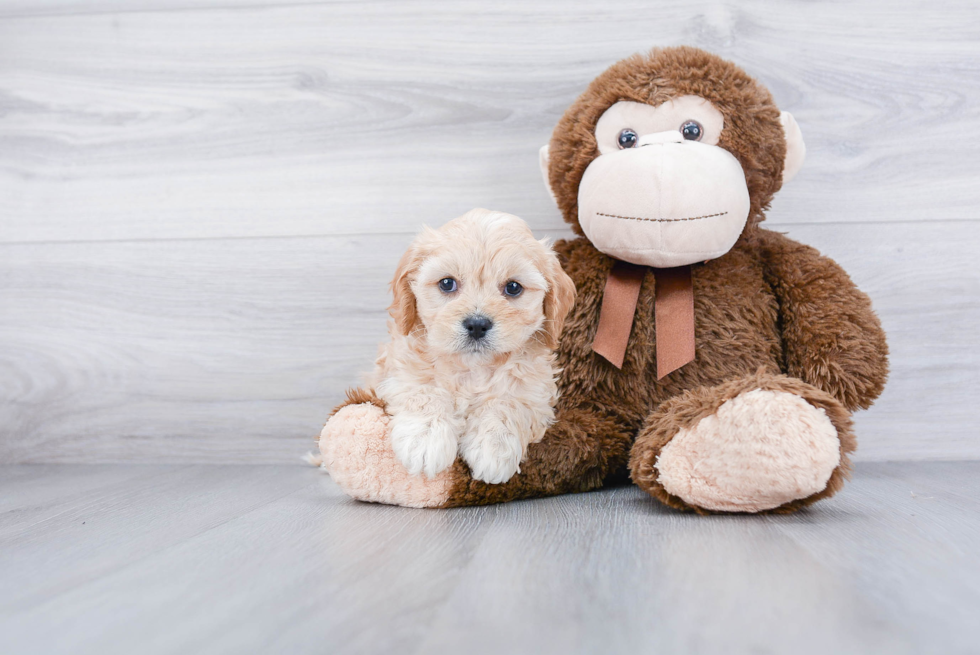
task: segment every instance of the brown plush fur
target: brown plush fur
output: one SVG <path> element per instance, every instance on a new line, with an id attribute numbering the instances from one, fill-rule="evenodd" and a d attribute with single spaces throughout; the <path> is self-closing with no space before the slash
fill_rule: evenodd
<path id="1" fill-rule="evenodd" d="M 386 410 L 386 403 L 376 395 L 373 389 L 351 388 L 346 391 L 346 398 L 330 412 L 330 417 L 334 416 L 339 410 L 348 405 L 357 404 L 371 404 L 376 406 L 383 410 Z"/>
<path id="2" fill-rule="evenodd" d="M 622 370 L 617 369 L 591 350 L 607 275 L 614 262 L 584 238 L 556 243 L 556 249 L 577 288 L 577 301 L 566 322 L 557 353 L 562 372 L 556 422 L 540 443 L 531 445 L 520 473 L 505 484 L 489 485 L 472 480 L 465 465 L 458 460 L 452 469 L 453 489 L 446 506 L 476 505 L 594 489 L 627 478 L 631 460 L 633 480 L 657 499 L 680 509 L 702 511 L 667 493 L 658 483 L 654 464 L 661 449 L 674 435 L 742 391 L 758 388 L 787 391 L 826 411 L 840 438 L 841 462 L 824 491 L 769 511 L 792 511 L 837 492 L 849 472 L 847 454 L 855 449 L 848 411 L 869 406 L 882 390 L 887 374 L 887 344 L 868 299 L 836 263 L 811 249 L 758 225 L 781 182 L 785 147 L 779 112 L 767 90 L 734 65 L 694 48 L 669 48 L 625 59 L 600 75 L 562 117 L 550 146 L 550 181 L 565 218 L 577 232 L 577 191 L 583 172 L 598 152 L 593 132 L 600 114 L 620 99 L 655 104 L 683 94 L 698 95 L 711 101 L 724 114 L 725 126 L 719 144 L 738 158 L 744 169 L 751 200 L 750 219 L 734 249 L 717 259 L 692 266 L 695 303 L 696 360 L 657 380 L 654 314 L 655 276 L 649 270 L 643 283 Z"/>
<path id="3" fill-rule="evenodd" d="M 655 105 L 677 96 L 698 95 L 711 101 L 722 112 L 726 124 L 719 143 L 743 164 L 751 200 L 750 220 L 733 250 L 717 259 L 692 267 L 695 294 L 696 360 L 658 381 L 656 374 L 656 344 L 653 315 L 655 276 L 649 272 L 643 284 L 624 364 L 620 371 L 591 351 L 605 280 L 614 261 L 581 238 L 555 246 L 577 288 L 577 303 L 566 323 L 558 354 L 562 371 L 557 420 L 542 442 L 531 446 L 521 473 L 504 485 L 487 485 L 471 480 L 464 464 L 455 464 L 455 488 L 448 505 L 471 505 L 594 489 L 624 477 L 632 452 L 634 482 L 672 507 L 701 511 L 666 493 L 657 482 L 653 465 L 660 450 L 679 429 L 741 391 L 758 388 L 788 391 L 825 410 L 840 434 L 842 462 L 822 492 L 771 511 L 791 511 L 837 492 L 849 472 L 848 454 L 855 448 L 848 410 L 868 407 L 881 392 L 887 375 L 887 344 L 869 301 L 837 264 L 808 247 L 757 226 L 781 182 L 785 142 L 777 108 L 769 92 L 736 66 L 704 51 L 686 47 L 656 50 L 621 61 L 596 78 L 562 117 L 550 145 L 550 182 L 564 217 L 578 233 L 577 192 L 584 170 L 599 153 L 593 132 L 599 116 L 616 101 L 627 100 Z"/>
<path id="4" fill-rule="evenodd" d="M 725 256 L 691 268 L 695 294 L 696 360 L 658 381 L 656 375 L 656 341 L 653 317 L 655 278 L 651 271 L 644 280 L 622 371 L 591 351 L 605 280 L 614 260 L 596 250 L 585 237 L 555 245 L 578 290 L 576 305 L 566 322 L 558 354 L 562 370 L 557 420 L 542 442 L 531 446 L 520 474 L 504 485 L 487 485 L 471 480 L 463 463 L 454 467 L 455 485 L 448 506 L 481 504 L 594 489 L 624 477 L 632 451 L 634 482 L 672 507 L 694 509 L 665 493 L 646 469 L 636 478 L 638 462 L 653 462 L 666 441 L 635 439 L 637 433 L 673 436 L 682 425 L 676 417 L 666 426 L 657 425 L 687 392 L 695 392 L 699 402 L 720 404 L 738 390 L 757 388 L 791 391 L 826 412 L 839 431 L 843 456 L 855 450 L 848 410 L 868 406 L 880 391 L 887 374 L 887 350 L 882 332 L 868 300 L 833 261 L 774 232 L 756 227 Z M 839 490 L 850 466 L 844 456 L 825 491 L 771 511 L 792 511 Z M 837 335 L 837 346 L 820 347 L 827 334 Z M 813 285 L 816 270 L 822 283 Z M 862 347 L 840 349 L 855 342 Z"/>

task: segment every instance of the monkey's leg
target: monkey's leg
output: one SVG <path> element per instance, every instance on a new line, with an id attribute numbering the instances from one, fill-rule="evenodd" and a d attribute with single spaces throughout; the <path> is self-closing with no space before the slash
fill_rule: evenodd
<path id="1" fill-rule="evenodd" d="M 452 488 L 445 504 L 448 507 L 489 504 L 521 499 L 588 491 L 602 487 L 605 481 L 623 473 L 629 458 L 630 448 L 640 417 L 628 417 L 621 408 L 613 408 L 596 403 L 588 406 L 559 409 L 555 423 L 550 427 L 542 441 L 529 446 L 527 457 L 521 464 L 519 473 L 503 484 L 489 484 L 472 479 L 465 464 L 459 459 L 452 469 Z"/>
<path id="2" fill-rule="evenodd" d="M 488 504 L 512 500 L 591 490 L 602 486 L 603 481 L 625 468 L 637 420 L 629 420 L 616 412 L 597 407 L 567 409 L 561 412 L 541 442 L 530 445 L 527 457 L 521 464 L 521 472 L 504 484 L 490 484 L 473 480 L 465 463 L 460 459 L 449 469 L 431 479 L 421 476 L 410 476 L 393 455 L 388 437 L 389 417 L 379 405 L 358 397 L 363 402 L 352 402 L 341 407 L 327 423 L 319 440 L 323 466 L 345 493 L 358 500 L 416 507 L 446 507 Z"/>
<path id="3" fill-rule="evenodd" d="M 630 466 L 633 481 L 656 498 L 673 507 L 701 512 L 790 512 L 837 492 L 850 472 L 848 454 L 856 448 L 849 413 L 833 396 L 798 379 L 761 373 L 711 387 L 697 388 L 667 401 L 649 415 L 632 448 Z"/>

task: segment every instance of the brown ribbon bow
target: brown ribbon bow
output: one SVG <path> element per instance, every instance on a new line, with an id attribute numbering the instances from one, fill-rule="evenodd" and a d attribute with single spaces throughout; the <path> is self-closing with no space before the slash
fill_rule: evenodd
<path id="1" fill-rule="evenodd" d="M 657 375 L 659 379 L 695 359 L 693 288 L 690 265 L 672 268 L 650 269 L 655 275 L 655 316 Z M 641 286 L 647 267 L 617 260 L 610 272 L 605 286 L 597 331 L 592 349 L 618 368 L 622 368 Z"/>

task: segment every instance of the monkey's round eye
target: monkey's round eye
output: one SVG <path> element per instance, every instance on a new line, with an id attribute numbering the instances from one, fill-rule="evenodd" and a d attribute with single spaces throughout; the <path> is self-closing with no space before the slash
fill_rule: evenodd
<path id="1" fill-rule="evenodd" d="M 620 149 L 632 148 L 636 146 L 638 139 L 636 132 L 630 128 L 626 128 L 619 133 L 618 138 L 618 144 Z"/>
<path id="2" fill-rule="evenodd" d="M 684 139 L 687 140 L 699 141 L 703 135 L 703 127 L 696 121 L 690 120 L 687 121 L 681 126 L 680 131 Z"/>
<path id="3" fill-rule="evenodd" d="M 512 297 L 519 296 L 523 291 L 523 287 L 518 282 L 514 281 L 510 281 L 505 284 L 504 291 L 505 295 Z"/>
<path id="4" fill-rule="evenodd" d="M 457 290 L 457 282 L 453 277 L 448 277 L 440 280 L 438 283 L 440 290 L 446 293 L 451 293 Z"/>

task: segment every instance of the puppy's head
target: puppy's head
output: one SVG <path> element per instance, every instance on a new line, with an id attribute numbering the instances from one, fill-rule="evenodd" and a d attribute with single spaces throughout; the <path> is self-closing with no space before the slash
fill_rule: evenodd
<path id="1" fill-rule="evenodd" d="M 425 228 L 400 261 L 392 286 L 394 301 L 390 309 L 397 330 L 404 334 L 424 336 L 430 349 L 439 353 L 481 353 L 492 355 L 516 351 L 533 338 L 549 348 L 556 348 L 564 320 L 574 301 L 575 285 L 564 272 L 549 244 L 535 239 L 525 222 L 513 215 L 476 208 L 436 230 Z"/>

